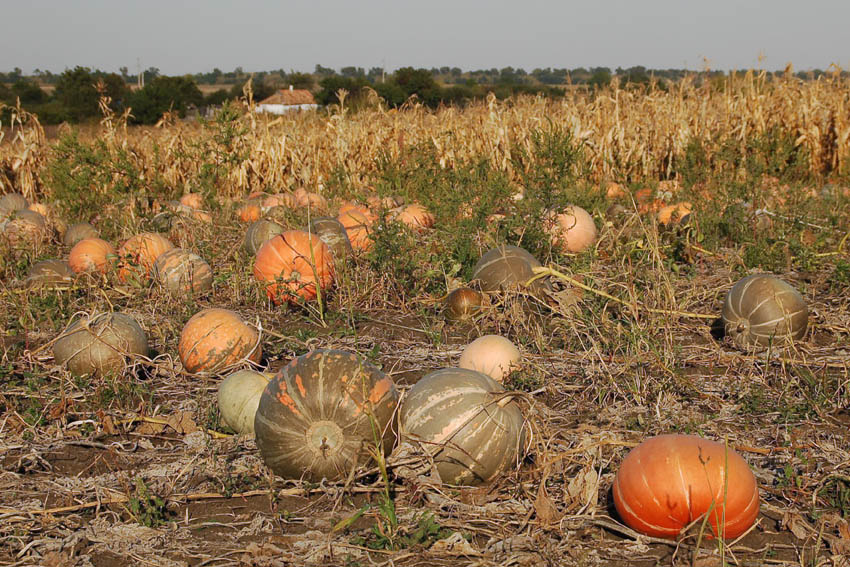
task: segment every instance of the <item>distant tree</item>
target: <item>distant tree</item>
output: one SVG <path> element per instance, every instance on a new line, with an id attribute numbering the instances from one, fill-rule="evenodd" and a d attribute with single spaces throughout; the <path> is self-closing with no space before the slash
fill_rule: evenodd
<path id="1" fill-rule="evenodd" d="M 226 101 L 231 99 L 230 92 L 226 89 L 222 88 L 208 94 L 203 100 L 203 104 L 208 105 L 221 105 Z"/>
<path id="2" fill-rule="evenodd" d="M 378 83 L 373 87 L 379 96 L 384 99 L 384 100 L 388 106 L 395 107 L 399 106 L 405 102 L 407 98 L 405 91 L 398 85 L 395 82 L 391 81 L 390 82 Z"/>
<path id="3" fill-rule="evenodd" d="M 98 102 L 100 95 L 95 87 L 99 80 L 103 82 L 106 89 L 104 94 L 112 98 L 114 107 L 117 108 L 121 106 L 126 91 L 126 87 L 122 78 L 114 73 L 108 74 L 100 72 L 93 74 L 89 68 L 79 66 L 71 70 L 66 70 L 59 76 L 54 93 L 54 98 L 64 107 L 68 117 L 75 122 L 99 115 Z"/>
<path id="4" fill-rule="evenodd" d="M 367 74 L 367 78 L 370 82 L 375 83 L 379 82 L 385 75 L 385 70 L 381 67 L 373 67 L 369 69 Z"/>
<path id="5" fill-rule="evenodd" d="M 127 66 L 123 66 L 119 68 L 119 71 L 122 78 L 125 82 L 129 82 L 130 80 L 129 70 Z"/>
<path id="6" fill-rule="evenodd" d="M 343 77 L 350 78 L 358 78 L 366 76 L 363 68 L 357 67 L 350 66 L 341 68 L 340 73 Z"/>
<path id="7" fill-rule="evenodd" d="M 338 102 L 337 92 L 343 88 L 354 96 L 358 96 L 363 87 L 368 85 L 366 78 L 349 78 L 336 75 L 333 76 L 327 76 L 320 81 L 320 89 L 316 96 L 317 102 L 324 105 L 333 104 Z"/>
<path id="8" fill-rule="evenodd" d="M 335 70 L 331 68 L 324 67 L 318 63 L 315 67 L 314 73 L 320 77 L 328 77 L 333 76 L 337 74 Z"/>
<path id="9" fill-rule="evenodd" d="M 269 81 L 268 83 L 260 78 L 254 77 L 252 80 L 252 95 L 254 101 L 260 101 L 274 94 L 280 88 Z M 244 81 L 236 84 L 230 89 L 230 98 L 235 99 L 244 96 L 244 88 L 248 81 Z"/>
<path id="10" fill-rule="evenodd" d="M 426 104 L 430 106 L 436 106 L 440 101 L 440 88 L 429 71 L 425 69 L 415 69 L 411 67 L 405 67 L 397 70 L 394 74 L 393 80 L 405 93 L 407 97 L 415 94 Z"/>
<path id="11" fill-rule="evenodd" d="M 160 76 L 148 83 L 140 90 L 133 93 L 128 100 L 136 123 L 151 124 L 156 123 L 166 111 L 173 110 L 183 117 L 188 107 L 202 105 L 204 98 L 193 79 L 186 77 L 176 77 Z"/>
<path id="12" fill-rule="evenodd" d="M 285 75 L 285 81 L 296 89 L 304 89 L 312 91 L 315 87 L 315 81 L 313 75 L 306 73 L 293 71 Z"/>
<path id="13" fill-rule="evenodd" d="M 21 104 L 27 107 L 31 107 L 32 105 L 41 104 L 47 101 L 48 95 L 40 88 L 38 84 L 31 80 L 22 78 L 17 81 L 12 85 L 11 89 L 15 97 L 20 98 Z"/>
<path id="14" fill-rule="evenodd" d="M 600 68 L 593 71 L 593 73 L 590 78 L 587 82 L 591 87 L 596 88 L 601 88 L 609 85 L 611 81 L 612 76 L 609 70 Z"/>

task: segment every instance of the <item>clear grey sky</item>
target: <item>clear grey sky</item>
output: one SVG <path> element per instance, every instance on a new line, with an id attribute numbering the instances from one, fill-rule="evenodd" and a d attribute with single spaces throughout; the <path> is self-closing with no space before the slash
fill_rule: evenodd
<path id="1" fill-rule="evenodd" d="M 850 0 L 583 0 L 493 0 L 485 1 L 445 0 L 411 1 L 369 0 L 259 1 L 191 0 L 0 0 L 0 72 L 20 67 L 28 74 L 36 68 L 56 72 L 79 65 L 115 72 L 123 65 L 135 72 L 138 59 L 142 68 L 157 67 L 165 74 L 203 73 L 216 67 L 226 72 L 240 66 L 247 71 L 278 69 L 312 71 L 317 64 L 335 68 L 352 65 L 366 68 L 383 66 L 390 70 L 403 66 L 425 67 L 456 66 L 465 70 L 512 66 L 531 70 L 537 67 L 643 66 L 654 68 L 702 68 L 704 56 L 714 69 L 759 67 L 759 54 L 765 55 L 760 67 L 779 70 L 792 61 L 796 70 L 827 67 L 833 62 L 850 68 Z"/>

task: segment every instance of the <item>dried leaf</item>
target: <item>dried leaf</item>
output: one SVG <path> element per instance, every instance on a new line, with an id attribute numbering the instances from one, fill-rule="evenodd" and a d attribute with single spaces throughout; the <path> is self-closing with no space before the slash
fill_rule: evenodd
<path id="1" fill-rule="evenodd" d="M 460 532 L 455 532 L 447 538 L 439 540 L 431 546 L 430 551 L 434 553 L 450 555 L 451 556 L 460 556 L 481 555 L 462 535 Z"/>
<path id="2" fill-rule="evenodd" d="M 545 478 L 540 484 L 534 504 L 535 512 L 542 525 L 550 525 L 557 524 L 563 516 L 559 511 L 552 500 L 548 495 L 545 488 Z"/>
<path id="3" fill-rule="evenodd" d="M 586 506 L 590 512 L 598 506 L 598 491 L 599 479 L 597 473 L 593 467 L 588 467 L 578 474 L 569 481 L 567 488 L 567 496 L 569 500 L 571 508 L 583 507 Z"/>
<path id="4" fill-rule="evenodd" d="M 782 526 L 792 532 L 792 533 L 797 539 L 804 540 L 808 538 L 814 531 L 813 529 L 800 515 L 793 512 L 786 512 L 783 517 L 782 522 Z"/>
<path id="5" fill-rule="evenodd" d="M 191 412 L 177 412 L 171 415 L 167 420 L 168 426 L 175 430 L 177 433 L 188 434 L 199 430 L 199 429 L 192 418 Z"/>

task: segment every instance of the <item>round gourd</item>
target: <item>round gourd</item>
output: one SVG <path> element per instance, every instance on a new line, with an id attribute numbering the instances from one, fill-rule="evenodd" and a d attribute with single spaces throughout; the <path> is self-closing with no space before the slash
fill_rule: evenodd
<path id="1" fill-rule="evenodd" d="M 200 194 L 194 193 L 189 193 L 182 196 L 179 201 L 182 205 L 189 207 L 192 209 L 203 209 L 203 198 Z"/>
<path id="2" fill-rule="evenodd" d="M 564 251 L 578 253 L 586 249 L 596 241 L 597 235 L 597 230 L 592 217 L 587 211 L 577 206 L 569 206 L 560 213 L 551 212 L 546 215 L 545 221 L 554 245 Z"/>
<path id="3" fill-rule="evenodd" d="M 269 240 L 274 237 L 281 234 L 285 231 L 284 227 L 274 222 L 267 220 L 258 220 L 250 225 L 246 231 L 245 237 L 243 243 L 243 249 L 251 255 L 255 255 L 260 248 Z"/>
<path id="4" fill-rule="evenodd" d="M 468 287 L 459 287 L 450 292 L 446 297 L 445 312 L 446 318 L 450 320 L 464 320 L 472 318 L 480 311 L 483 301 L 483 297 L 481 293 Z"/>
<path id="5" fill-rule="evenodd" d="M 727 336 L 731 338 L 735 344 L 744 349 L 759 349 L 774 345 L 782 345 L 801 339 L 806 330 L 808 321 L 808 309 L 804 299 L 793 287 L 780 279 L 766 274 L 755 274 L 743 278 L 732 287 L 726 296 L 722 310 L 722 318 Z"/>
<path id="6" fill-rule="evenodd" d="M 175 247 L 167 238 L 158 233 L 140 233 L 129 238 L 118 250 L 119 263 L 118 276 L 119 280 L 123 282 L 132 279 L 138 281 L 143 281 L 151 275 L 154 263 L 160 255 Z"/>
<path id="7" fill-rule="evenodd" d="M 317 298 L 317 284 L 323 291 L 329 288 L 333 281 L 334 275 L 333 259 L 329 248 L 318 236 L 301 231 L 294 230 L 285 232 L 273 238 L 263 245 L 257 253 L 253 273 L 260 282 L 270 282 L 266 288 L 268 296 L 276 304 L 284 302 L 295 301 L 297 297 L 307 301 Z"/>
<path id="8" fill-rule="evenodd" d="M 353 249 L 360 250 L 368 250 L 371 246 L 373 242 L 370 235 L 374 219 L 370 214 L 367 214 L 360 210 L 351 208 L 346 210 L 338 215 L 337 220 L 342 224 L 345 229 L 351 245 Z"/>
<path id="9" fill-rule="evenodd" d="M 155 278 L 172 293 L 187 293 L 191 295 L 212 290 L 213 275 L 210 266 L 203 258 L 196 254 L 180 248 L 173 248 L 160 255 L 154 263 L 153 272 Z"/>
<path id="10" fill-rule="evenodd" d="M 211 308 L 200 311 L 190 318 L 182 330 L 178 346 L 179 356 L 187 372 L 194 374 L 202 372 L 215 373 L 246 360 L 259 362 L 262 352 L 257 331 L 242 321 L 238 314 L 227 309 Z"/>
<path id="11" fill-rule="evenodd" d="M 53 351 L 56 362 L 66 366 L 71 373 L 78 375 L 95 375 L 118 374 L 124 370 L 129 360 L 136 356 L 148 356 L 149 350 L 146 335 L 135 319 L 122 313 L 104 313 L 75 321 L 65 330 L 53 344 Z"/>
<path id="12" fill-rule="evenodd" d="M 475 340 L 465 347 L 461 355 L 458 367 L 473 370 L 486 374 L 499 383 L 503 382 L 504 377 L 508 375 L 514 368 L 518 367 L 521 357 L 520 351 L 509 339 L 496 335 L 485 335 Z"/>
<path id="13" fill-rule="evenodd" d="M 738 454 L 722 444 L 690 435 L 662 435 L 648 439 L 630 451 L 623 461 L 614 480 L 613 493 L 615 507 L 625 523 L 637 531 L 654 537 L 675 538 L 684 527 L 708 514 L 707 532 L 715 537 L 736 538 L 748 530 L 756 519 L 759 509 L 759 494 L 755 478 L 745 460 Z"/>
<path id="14" fill-rule="evenodd" d="M 331 252 L 335 262 L 340 262 L 346 259 L 352 253 L 352 247 L 345 228 L 337 219 L 324 216 L 313 218 L 310 223 L 310 232 L 315 234 L 327 245 Z"/>
<path id="15" fill-rule="evenodd" d="M 369 447 L 376 449 L 379 441 L 386 455 L 393 449 L 394 433 L 392 422 L 399 395 L 392 380 L 377 368 L 352 353 L 336 350 L 316 350 L 297 358 L 281 369 L 264 390 L 256 413 L 254 426 L 258 448 L 263 461 L 279 476 L 286 478 L 301 478 L 317 481 L 322 479 L 337 480 L 347 477 L 353 468 L 370 461 Z"/>
<path id="16" fill-rule="evenodd" d="M 232 373 L 219 384 L 218 391 L 218 403 L 222 419 L 226 425 L 238 433 L 243 434 L 254 434 L 254 420 L 261 395 L 270 379 L 270 375 L 252 370 L 243 369 Z"/>
<path id="17" fill-rule="evenodd" d="M 481 289 L 486 292 L 497 291 L 512 287 L 522 286 L 535 275 L 531 269 L 541 266 L 540 262 L 524 249 L 516 246 L 508 245 L 501 245 L 486 252 L 474 267 L 473 278 L 479 281 Z M 548 283 L 542 280 L 534 280 L 531 290 L 537 292 L 548 288 Z"/>
<path id="18" fill-rule="evenodd" d="M 404 224 L 411 229 L 419 232 L 423 232 L 435 225 L 435 217 L 423 206 L 419 204 L 411 204 L 402 208 L 397 215 L 396 220 Z"/>
<path id="19" fill-rule="evenodd" d="M 82 240 L 88 238 L 96 238 L 100 235 L 93 226 L 88 223 L 78 223 L 69 227 L 65 232 L 63 239 L 64 245 L 72 247 Z"/>
<path id="20" fill-rule="evenodd" d="M 28 200 L 22 195 L 18 193 L 9 193 L 4 195 L 0 196 L 0 217 L 5 216 L 12 212 L 22 210 L 27 208 L 29 204 Z"/>
<path id="21" fill-rule="evenodd" d="M 519 407 L 505 392 L 501 385 L 482 373 L 467 369 L 447 368 L 430 373 L 418 381 L 405 395 L 400 411 L 400 440 L 421 444 L 432 457 L 442 481 L 450 484 L 461 485 L 487 482 L 517 465 L 523 441 L 523 417 Z"/>
<path id="22" fill-rule="evenodd" d="M 12 212 L 7 222 L 3 231 L 5 237 L 13 244 L 25 244 L 23 243 L 35 244 L 43 240 L 47 235 L 46 229 L 47 225 L 46 219 L 40 213 L 26 209 L 21 209 Z"/>
<path id="23" fill-rule="evenodd" d="M 55 285 L 66 284 L 72 282 L 75 275 L 66 261 L 54 259 L 49 259 L 35 263 L 30 268 L 26 280 L 27 285 Z"/>
<path id="24" fill-rule="evenodd" d="M 110 243 L 99 238 L 85 238 L 74 245 L 69 254 L 68 262 L 71 268 L 75 273 L 79 273 L 93 271 L 106 272 L 113 261 L 117 258 L 115 249 Z"/>

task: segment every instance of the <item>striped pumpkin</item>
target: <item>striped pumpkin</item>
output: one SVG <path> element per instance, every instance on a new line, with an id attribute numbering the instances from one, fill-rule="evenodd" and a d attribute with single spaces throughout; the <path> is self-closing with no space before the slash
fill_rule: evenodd
<path id="1" fill-rule="evenodd" d="M 121 313 L 101 313 L 101 314 L 77 320 L 67 328 L 53 344 L 54 357 L 56 362 L 67 367 L 70 372 L 79 375 L 95 375 L 118 374 L 124 370 L 128 361 L 138 355 L 145 356 L 149 354 L 148 340 L 145 333 L 134 318 Z"/>
<path id="2" fill-rule="evenodd" d="M 257 443 L 262 459 L 277 475 L 285 478 L 326 479 L 335 480 L 346 478 L 352 469 L 370 460 L 369 447 L 375 448 L 380 440 L 384 454 L 392 451 L 394 436 L 392 421 L 399 395 L 392 380 L 377 368 L 352 353 L 336 350 L 316 350 L 294 359 L 273 378 L 262 394 L 256 414 L 254 426 Z"/>
<path id="3" fill-rule="evenodd" d="M 310 223 L 310 232 L 315 234 L 327 245 L 331 252 L 335 262 L 340 262 L 346 259 L 352 253 L 352 247 L 345 228 L 337 219 L 330 217 L 324 216 L 313 218 Z"/>
<path id="4" fill-rule="evenodd" d="M 212 289 L 213 276 L 210 266 L 203 258 L 196 254 L 180 248 L 173 248 L 160 255 L 154 263 L 153 272 L 156 279 L 167 289 L 173 293 L 199 294 Z"/>
<path id="5" fill-rule="evenodd" d="M 80 241 L 86 238 L 97 238 L 99 235 L 97 230 L 93 226 L 88 223 L 79 223 L 71 226 L 66 230 L 62 240 L 65 246 L 72 247 Z"/>
<path id="6" fill-rule="evenodd" d="M 72 270 L 77 273 L 96 271 L 104 273 L 108 270 L 110 265 L 116 258 L 116 249 L 108 242 L 99 238 L 85 238 L 74 245 L 69 254 L 68 262 Z"/>
<path id="7" fill-rule="evenodd" d="M 170 240 L 158 233 L 140 233 L 129 238 L 118 250 L 119 265 L 118 272 L 119 281 L 125 282 L 129 280 L 144 281 L 151 275 L 155 261 L 163 253 L 174 248 Z"/>
<path id="8" fill-rule="evenodd" d="M 283 233 L 285 231 L 284 227 L 274 222 L 267 220 L 258 220 L 250 225 L 246 231 L 243 243 L 243 249 L 251 255 L 255 255 L 262 246 L 272 238 Z"/>
<path id="9" fill-rule="evenodd" d="M 482 291 L 488 292 L 497 291 L 517 286 L 521 287 L 534 276 L 532 269 L 541 266 L 540 262 L 525 249 L 510 245 L 501 245 L 487 251 L 479 260 L 473 270 L 473 279 L 479 281 Z M 548 283 L 543 280 L 536 280 L 532 285 L 532 291 L 537 292 L 548 288 Z"/>
<path id="10" fill-rule="evenodd" d="M 254 420 L 260 398 L 272 375 L 251 370 L 242 369 L 231 374 L 219 384 L 217 396 L 221 417 L 225 424 L 240 434 L 254 434 Z"/>
<path id="11" fill-rule="evenodd" d="M 759 512 L 759 494 L 756 480 L 747 463 L 741 456 L 723 444 L 690 435 L 662 435 L 648 439 L 629 452 L 618 470 L 613 487 L 614 504 L 620 516 L 627 525 L 644 534 L 656 537 L 676 538 L 683 528 L 707 515 L 707 536 L 735 538 L 746 532 L 754 522 Z"/>
<path id="12" fill-rule="evenodd" d="M 489 481 L 517 465 L 523 443 L 523 417 L 518 405 L 507 396 L 503 387 L 489 377 L 477 371 L 457 368 L 445 368 L 426 375 L 413 386 L 404 398 L 400 411 L 400 433 L 402 441 L 419 442 L 432 456 L 442 481 L 454 485 L 478 484 Z"/>
<path id="13" fill-rule="evenodd" d="M 202 372 L 215 373 L 246 360 L 259 363 L 262 353 L 257 331 L 242 321 L 238 314 L 227 309 L 212 308 L 199 311 L 187 322 L 182 331 L 178 345 L 179 356 L 186 371 L 193 374 Z"/>
<path id="14" fill-rule="evenodd" d="M 808 309 L 804 299 L 792 286 L 780 279 L 767 274 L 755 274 L 743 278 L 732 287 L 726 296 L 722 310 L 722 318 L 726 333 L 738 347 L 745 349 L 762 349 L 772 345 L 782 345 L 801 339 L 806 330 L 808 321 Z"/>
<path id="15" fill-rule="evenodd" d="M 263 245 L 257 253 L 253 271 L 255 278 L 262 282 L 269 282 L 266 288 L 268 296 L 276 304 L 293 301 L 299 298 L 309 302 L 317 297 L 317 285 L 324 291 L 333 283 L 334 269 L 332 256 L 328 247 L 318 236 L 297 230 L 291 230 L 274 237 Z"/>

